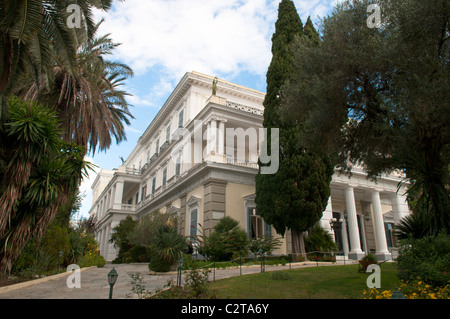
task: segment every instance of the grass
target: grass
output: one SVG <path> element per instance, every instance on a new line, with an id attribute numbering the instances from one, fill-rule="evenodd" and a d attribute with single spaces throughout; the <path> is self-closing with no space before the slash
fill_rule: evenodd
<path id="1" fill-rule="evenodd" d="M 342 299 L 364 299 L 363 291 L 368 289 L 366 281 L 370 274 L 362 273 L 358 273 L 358 265 L 348 265 L 346 266 L 327 266 L 278 271 L 274 274 L 270 272 L 242 276 L 224 279 L 213 282 L 209 284 L 209 289 L 215 292 L 217 298 L 224 299 Z M 400 280 L 396 275 L 398 272 L 397 265 L 389 263 L 381 265 L 381 289 L 391 289 L 400 286 Z"/>

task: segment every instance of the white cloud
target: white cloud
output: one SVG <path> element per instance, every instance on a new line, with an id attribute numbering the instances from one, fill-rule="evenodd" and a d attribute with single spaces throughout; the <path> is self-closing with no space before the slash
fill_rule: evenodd
<path id="1" fill-rule="evenodd" d="M 125 127 L 125 131 L 128 132 L 136 133 L 139 134 L 143 134 L 143 132 L 130 126 L 126 126 L 128 127 Z"/>
<path id="2" fill-rule="evenodd" d="M 243 70 L 262 75 L 266 72 L 271 57 L 270 46 L 270 39 L 277 13 L 278 2 L 274 1 L 250 0 L 226 0 L 129 0 L 115 3 L 114 9 L 103 15 L 106 19 L 102 26 L 104 30 L 111 33 L 114 40 L 123 43 L 117 50 L 117 54 L 123 61 L 131 66 L 137 75 L 142 74 L 156 66 L 161 66 L 170 78 L 179 79 L 185 72 L 194 70 L 210 74 L 232 74 Z"/>
<path id="3" fill-rule="evenodd" d="M 126 97 L 127 101 L 130 105 L 138 107 L 141 106 L 146 106 L 155 107 L 155 106 L 151 101 L 144 98 L 139 97 L 137 94 L 130 93 L 130 95 Z M 128 92 L 130 92 L 129 90 Z"/>

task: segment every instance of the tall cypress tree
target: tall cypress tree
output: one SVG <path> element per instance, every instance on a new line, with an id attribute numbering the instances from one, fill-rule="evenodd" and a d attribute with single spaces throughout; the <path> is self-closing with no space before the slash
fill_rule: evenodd
<path id="1" fill-rule="evenodd" d="M 256 202 L 258 211 L 267 223 L 272 225 L 279 234 L 284 235 L 287 229 L 291 230 L 294 253 L 304 253 L 303 232 L 319 221 L 326 206 L 330 192 L 329 186 L 333 170 L 330 161 L 302 147 L 302 123 L 280 118 L 280 107 L 283 103 L 282 89 L 284 84 L 292 77 L 293 68 L 293 56 L 289 46 L 299 39 L 319 38 L 310 20 L 309 21 L 307 37 L 303 31 L 303 25 L 292 0 L 282 0 L 279 6 L 278 19 L 275 25 L 275 32 L 272 38 L 272 60 L 267 73 L 267 91 L 264 103 L 264 117 L 263 126 L 268 129 L 267 144 L 270 150 L 271 137 L 270 139 L 271 128 L 280 128 L 279 151 L 279 170 L 276 174 L 264 175 L 260 171 L 256 177 Z M 260 162 L 260 166 L 264 165 Z"/>

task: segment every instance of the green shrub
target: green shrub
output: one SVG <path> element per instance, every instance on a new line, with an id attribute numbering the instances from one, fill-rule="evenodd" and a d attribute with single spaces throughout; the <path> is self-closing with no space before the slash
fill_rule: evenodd
<path id="1" fill-rule="evenodd" d="M 330 234 L 319 225 L 315 225 L 309 232 L 305 239 L 305 248 L 307 252 L 320 252 L 337 251 L 337 245 L 333 240 Z"/>
<path id="2" fill-rule="evenodd" d="M 376 256 L 370 253 L 366 255 L 361 259 L 361 260 L 376 264 L 378 262 Z"/>
<path id="3" fill-rule="evenodd" d="M 106 264 L 106 260 L 103 257 L 103 256 L 96 254 L 92 255 L 86 254 L 88 255 L 81 256 L 78 261 L 78 266 L 79 264 L 80 268 L 87 267 L 96 266 L 101 268 L 102 267 Z"/>
<path id="4" fill-rule="evenodd" d="M 235 256 L 245 256 L 248 251 L 248 237 L 246 232 L 239 227 L 239 223 L 230 217 L 226 216 L 220 220 L 218 224 L 214 227 L 212 232 L 208 236 L 204 234 L 204 230 L 201 230 L 201 235 L 196 238 L 198 252 L 209 260 L 214 261 L 229 261 Z"/>
<path id="5" fill-rule="evenodd" d="M 149 248 L 151 257 L 149 269 L 158 272 L 169 271 L 172 265 L 176 264 L 181 257 L 182 257 L 187 245 L 184 237 L 177 233 L 176 227 L 166 226 L 162 226 L 157 229 L 152 240 L 152 244 Z"/>
<path id="6" fill-rule="evenodd" d="M 149 262 L 151 258 L 150 255 L 149 250 L 147 247 L 138 245 L 133 247 L 128 251 L 127 262 Z"/>
<path id="7" fill-rule="evenodd" d="M 156 255 L 156 254 L 152 256 L 150 262 L 148 266 L 149 270 L 156 272 L 168 272 L 171 270 L 172 262 L 168 262 L 162 258 L 158 255 Z"/>
<path id="8" fill-rule="evenodd" d="M 263 238 L 254 238 L 250 240 L 249 245 L 249 250 L 255 255 L 260 254 L 261 252 L 265 254 L 270 254 L 274 249 L 278 248 L 281 244 L 281 242 L 279 238 L 275 239 L 271 237 L 265 235 Z"/>
<path id="9" fill-rule="evenodd" d="M 208 288 L 207 284 L 208 282 L 209 275 L 211 271 L 208 269 L 201 269 L 198 267 L 193 266 L 186 274 L 186 283 L 192 290 L 193 297 L 198 297 L 203 294 L 207 292 Z"/>
<path id="10" fill-rule="evenodd" d="M 120 224 L 113 228 L 113 233 L 112 233 L 110 242 L 114 243 L 114 247 L 119 248 L 118 256 L 115 261 L 117 263 L 124 262 L 129 257 L 128 252 L 134 245 L 130 241 L 129 239 L 133 232 L 136 225 L 136 223 L 131 216 L 127 216 L 125 219 L 120 222 Z"/>
<path id="11" fill-rule="evenodd" d="M 450 268 L 450 235 L 446 234 L 440 234 L 435 237 L 429 236 L 418 239 L 412 238 L 400 240 L 399 255 L 397 259 L 399 270 L 399 278 L 406 282 L 411 282 L 420 278 L 429 284 L 436 287 L 440 286 L 444 286 L 450 282 L 450 275 L 448 272 Z"/>
<path id="12" fill-rule="evenodd" d="M 51 258 L 49 265 L 49 269 L 57 267 L 59 259 L 59 252 L 62 251 L 63 255 L 62 260 L 67 257 L 70 250 L 71 245 L 70 245 L 68 229 L 67 228 L 63 228 L 57 225 L 51 225 L 47 230 L 45 234 L 42 238 L 39 244 L 39 251 L 46 251 Z"/>

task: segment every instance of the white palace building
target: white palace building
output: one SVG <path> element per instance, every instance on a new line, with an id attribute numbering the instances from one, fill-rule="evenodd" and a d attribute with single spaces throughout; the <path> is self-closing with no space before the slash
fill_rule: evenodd
<path id="1" fill-rule="evenodd" d="M 264 131 L 262 127 L 264 93 L 196 72 L 186 73 L 141 137 L 135 147 L 122 166 L 113 170 L 102 169 L 93 183 L 93 199 L 90 215 L 96 218 L 98 225 L 97 237 L 101 253 L 108 262 L 114 260 L 118 252 L 110 241 L 113 228 L 129 215 L 136 219 L 156 211 L 177 216 L 179 232 L 186 236 L 195 236 L 198 231 L 196 226 L 200 223 L 206 229 L 211 229 L 223 216 L 229 216 L 237 220 L 252 238 L 266 235 L 279 236 L 258 214 L 255 203 L 255 176 L 258 170 L 257 160 L 262 152 L 273 154 L 264 149 L 261 143 Z M 410 214 L 404 193 L 404 185 L 397 191 L 402 175 L 381 176 L 376 182 L 369 180 L 363 170 L 355 168 L 351 177 L 335 172 L 331 184 L 331 196 L 319 224 L 330 232 L 344 255 L 349 258 L 357 259 L 370 252 L 376 254 L 379 260 L 389 259 L 395 251 L 396 241 L 392 229 L 405 216 Z M 291 236 L 288 230 L 276 254 L 288 254 L 292 252 Z"/>

